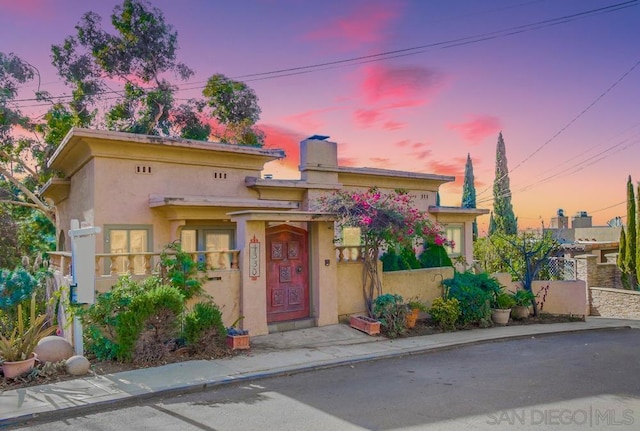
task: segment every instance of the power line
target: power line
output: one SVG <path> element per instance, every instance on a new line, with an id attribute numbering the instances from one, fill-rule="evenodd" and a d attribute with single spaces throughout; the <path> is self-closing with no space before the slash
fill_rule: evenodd
<path id="1" fill-rule="evenodd" d="M 443 49 L 461 46 L 514 35 L 566 23 L 596 15 L 613 12 L 638 5 L 639 0 L 629 0 L 624 2 L 545 20 L 481 34 L 426 44 L 379 53 L 308 65 L 279 69 L 271 71 L 254 73 L 231 77 L 231 79 L 249 82 L 279 78 L 327 70 L 337 67 L 353 66 L 373 62 L 382 61 L 394 58 L 424 53 L 427 49 L 438 47 Z M 206 81 L 197 81 L 184 87 L 176 86 L 177 91 L 182 91 L 205 88 L 201 85 L 187 86 L 206 83 Z M 33 98 L 15 99 L 14 102 L 37 101 Z M 65 95 L 54 98 L 71 98 L 72 96 Z M 95 95 L 106 93 L 106 91 L 95 93 Z"/>
<path id="2" fill-rule="evenodd" d="M 551 137 L 521 161 L 513 168 L 511 169 L 500 178 L 494 180 L 494 183 L 501 180 L 521 166 L 539 152 L 573 124 L 601 100 L 605 96 L 611 91 L 631 73 L 636 68 L 640 65 L 640 60 L 638 60 L 632 67 L 625 72 L 612 84 L 603 92 L 599 95 L 585 108 L 577 115 L 561 128 Z M 476 195 L 479 196 L 485 193 L 489 190 L 489 187 L 486 188 Z"/>

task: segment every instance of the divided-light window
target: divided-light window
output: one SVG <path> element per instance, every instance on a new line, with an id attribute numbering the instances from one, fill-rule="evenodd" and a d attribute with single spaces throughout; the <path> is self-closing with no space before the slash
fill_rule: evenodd
<path id="1" fill-rule="evenodd" d="M 152 242 L 152 227 L 147 225 L 104 225 L 104 239 L 105 243 L 104 250 L 112 254 L 120 254 L 124 253 L 129 254 L 142 253 L 150 251 Z M 145 271 L 145 260 L 143 255 L 138 255 L 133 258 L 133 274 L 143 274 Z M 116 259 L 117 272 L 121 274 L 129 271 L 128 256 L 118 256 Z M 104 273 L 107 274 L 110 272 L 109 264 L 105 264 Z"/>
<path id="2" fill-rule="evenodd" d="M 198 253 L 198 261 L 206 264 L 208 268 L 215 269 L 231 269 L 231 257 L 228 251 L 235 249 L 235 231 L 231 228 L 220 228 L 206 227 L 200 228 L 184 227 L 181 232 L 181 243 L 183 251 L 192 253 L 199 252 L 208 252 L 206 253 Z"/>

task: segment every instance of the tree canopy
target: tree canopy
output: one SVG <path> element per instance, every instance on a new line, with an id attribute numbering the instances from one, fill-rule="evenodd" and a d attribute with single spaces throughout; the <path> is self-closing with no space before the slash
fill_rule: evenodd
<path id="1" fill-rule="evenodd" d="M 55 209 L 39 196 L 40 188 L 56 173 L 46 170 L 46 162 L 72 127 L 94 128 L 170 137 L 203 140 L 215 138 L 224 142 L 255 146 L 263 146 L 264 134 L 255 126 L 259 118 L 260 110 L 255 92 L 244 83 L 232 80 L 219 73 L 213 74 L 203 88 L 202 97 L 184 100 L 176 96 L 180 88 L 176 82 L 184 83 L 195 74 L 188 66 L 178 61 L 178 36 L 171 24 L 167 23 L 162 11 L 143 0 L 125 0 L 114 8 L 108 29 L 103 25 L 102 17 L 94 12 L 86 12 L 75 27 L 75 32 L 51 47 L 52 63 L 65 84 L 70 88 L 70 94 L 52 95 L 40 89 L 40 75 L 38 70 L 17 54 L 0 52 L 0 205 L 19 206 L 40 212 L 52 223 Z M 22 110 L 18 93 L 24 85 L 36 80 L 35 100 L 50 107 L 44 116 L 36 117 Z M 23 212 L 24 217 L 33 217 Z"/>

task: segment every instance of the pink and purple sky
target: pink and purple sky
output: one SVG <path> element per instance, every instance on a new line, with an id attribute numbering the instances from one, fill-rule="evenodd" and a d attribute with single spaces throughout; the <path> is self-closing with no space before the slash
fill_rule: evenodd
<path id="1" fill-rule="evenodd" d="M 578 211 L 588 211 L 597 226 L 618 215 L 626 219 L 626 177 L 640 182 L 640 0 L 322 0 L 253 0 L 231 1 L 189 0 L 152 0 L 178 32 L 178 58 L 197 72 L 188 84 L 181 84 L 180 98 L 197 97 L 206 79 L 216 72 L 246 82 L 256 91 L 263 111 L 259 125 L 267 133 L 267 146 L 286 149 L 288 160 L 271 163 L 265 172 L 281 179 L 297 176 L 298 142 L 313 134 L 329 135 L 338 145 L 340 164 L 449 175 L 455 175 L 456 181 L 441 188 L 441 205 L 460 206 L 465 160 L 469 152 L 473 160 L 478 207 L 491 209 L 497 135 L 502 131 L 506 145 L 513 206 L 521 228 L 547 226 L 559 207 L 570 217 Z M 50 47 L 72 34 L 83 13 L 91 10 L 100 14 L 107 29 L 110 15 L 118 0 L 0 0 L 0 51 L 15 53 L 41 70 L 43 87 L 54 95 L 68 94 L 50 63 Z M 47 109 L 25 102 L 22 109 L 38 114 Z M 481 235 L 486 230 L 488 215 L 479 219 Z"/>

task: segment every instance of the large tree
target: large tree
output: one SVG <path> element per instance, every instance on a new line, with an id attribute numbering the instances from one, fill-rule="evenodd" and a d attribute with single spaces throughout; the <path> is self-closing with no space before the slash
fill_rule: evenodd
<path id="1" fill-rule="evenodd" d="M 498 233 L 504 235 L 515 235 L 517 232 L 517 221 L 513 209 L 511 201 L 511 194 L 507 163 L 506 150 L 502 134 L 500 131 L 496 151 L 496 162 L 495 177 L 493 187 L 493 212 L 494 228 L 489 230 L 489 234 Z"/>
<path id="2" fill-rule="evenodd" d="M 473 165 L 469 153 L 468 155 L 465 167 L 463 189 L 461 207 L 466 208 L 476 208 L 476 193 L 474 181 Z M 478 237 L 477 222 L 474 220 L 472 227 L 474 241 Z"/>
<path id="3" fill-rule="evenodd" d="M 39 210 L 52 222 L 54 209 L 37 194 L 40 188 L 54 173 L 46 171 L 46 161 L 71 127 L 89 127 L 146 134 L 204 140 L 214 135 L 226 142 L 262 146 L 264 135 L 254 127 L 261 111 L 255 93 L 243 83 L 231 80 L 220 74 L 212 75 L 201 98 L 178 103 L 175 95 L 178 88 L 170 79 L 186 80 L 194 74 L 186 65 L 177 61 L 177 32 L 166 22 L 162 12 L 143 0 L 125 0 L 115 8 L 111 16 L 112 32 L 107 32 L 102 25 L 102 18 L 94 12 L 85 13 L 75 28 L 75 34 L 66 38 L 61 44 L 52 46 L 52 62 L 65 84 L 71 88 L 71 95 L 55 97 L 37 89 L 35 96 L 39 101 L 50 104 L 50 108 L 43 118 L 33 119 L 21 112 L 17 98 L 19 86 L 39 77 L 38 71 L 16 55 L 0 53 L 0 186 L 4 191 L 0 198 L 0 204 L 12 204 Z"/>

